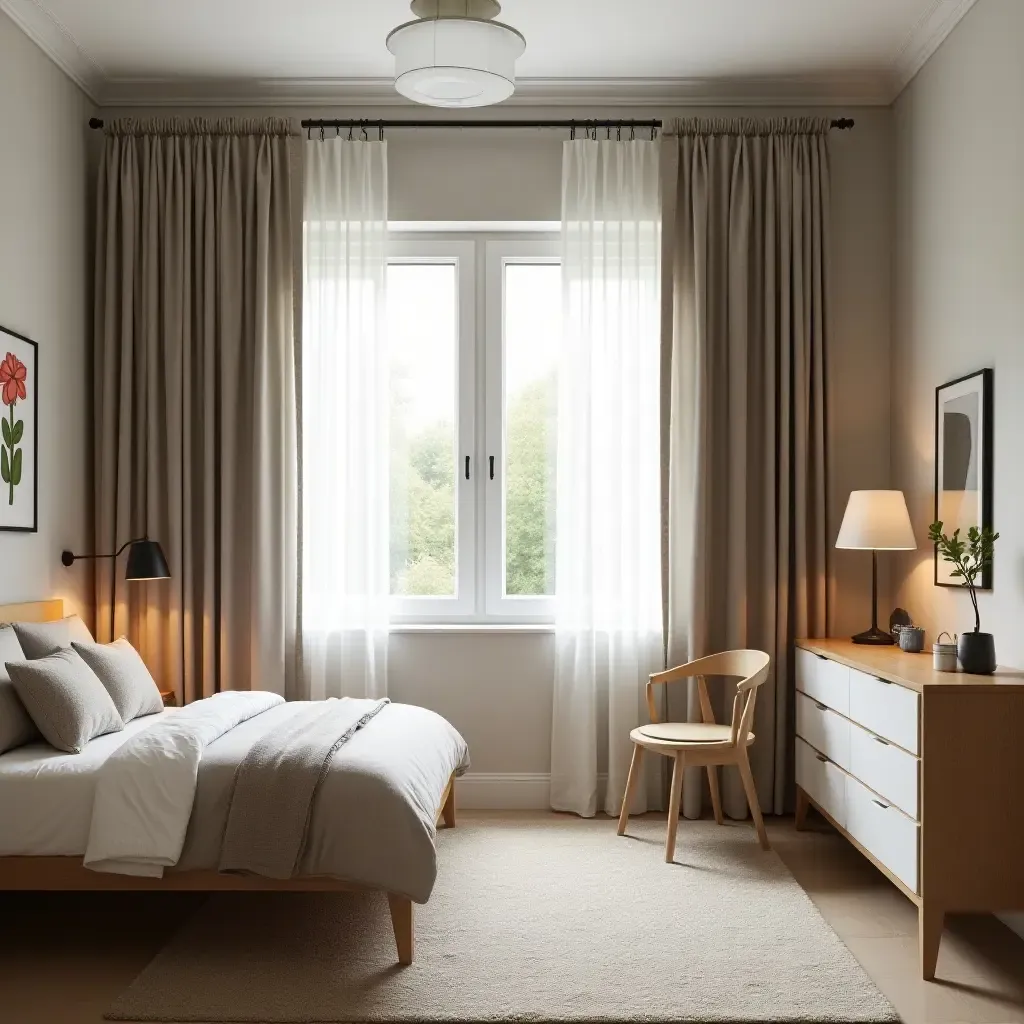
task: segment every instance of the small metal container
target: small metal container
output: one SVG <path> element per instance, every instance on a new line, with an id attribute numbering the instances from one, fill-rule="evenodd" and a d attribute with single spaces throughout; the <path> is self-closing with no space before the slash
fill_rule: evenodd
<path id="1" fill-rule="evenodd" d="M 908 625 L 903 626 L 898 635 L 898 643 L 901 650 L 910 653 L 919 653 L 923 651 L 925 633 L 923 627 Z"/>
<path id="2" fill-rule="evenodd" d="M 936 671 L 943 672 L 956 672 L 958 667 L 957 645 L 955 637 L 951 642 L 944 643 L 940 641 L 943 636 L 949 637 L 949 633 L 941 633 L 932 647 L 933 655 L 933 666 Z"/>

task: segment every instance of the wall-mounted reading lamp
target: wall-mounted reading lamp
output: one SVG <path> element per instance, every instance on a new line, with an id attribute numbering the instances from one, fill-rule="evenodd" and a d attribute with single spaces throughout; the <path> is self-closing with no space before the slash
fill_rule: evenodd
<path id="1" fill-rule="evenodd" d="M 125 573 L 125 579 L 131 581 L 165 579 L 171 576 L 163 551 L 159 543 L 144 537 L 126 542 L 113 554 L 99 554 L 77 555 L 68 550 L 62 551 L 61 560 L 64 566 L 70 567 L 76 560 L 89 559 L 117 558 L 126 548 L 130 548 Z"/>

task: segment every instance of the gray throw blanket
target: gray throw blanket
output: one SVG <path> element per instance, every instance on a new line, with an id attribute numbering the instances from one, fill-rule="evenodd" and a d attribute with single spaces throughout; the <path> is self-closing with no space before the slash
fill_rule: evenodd
<path id="1" fill-rule="evenodd" d="M 224 835 L 219 868 L 223 872 L 249 872 L 276 879 L 290 879 L 297 873 L 306 840 L 316 794 L 338 749 L 382 710 L 390 701 L 384 700 L 336 699 L 307 703 L 296 707 L 296 713 L 256 742 L 238 767 Z"/>

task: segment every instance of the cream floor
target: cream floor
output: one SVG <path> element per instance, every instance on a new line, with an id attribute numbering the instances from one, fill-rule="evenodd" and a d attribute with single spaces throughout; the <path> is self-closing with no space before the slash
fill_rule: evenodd
<path id="1" fill-rule="evenodd" d="M 917 967 L 916 910 L 887 880 L 826 826 L 798 834 L 788 820 L 768 822 L 773 845 L 820 910 L 908 1024 L 1006 1024 L 1024 1021 L 1024 942 L 991 916 L 964 916 L 951 919 L 943 939 L 936 983 L 921 982 Z M 75 894 L 70 895 L 0 894 L 0 1024 L 100 1024 L 103 1012 L 155 953 L 172 931 L 202 901 L 202 896 L 180 895 Z M 680 826 L 679 845 L 685 844 L 685 821 Z"/>

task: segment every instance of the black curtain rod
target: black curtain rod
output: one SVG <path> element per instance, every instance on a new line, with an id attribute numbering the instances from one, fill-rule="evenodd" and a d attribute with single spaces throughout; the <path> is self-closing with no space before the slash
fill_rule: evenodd
<path id="1" fill-rule="evenodd" d="M 657 130 L 662 127 L 662 120 L 571 120 L 549 121 L 514 120 L 482 120 L 460 121 L 428 120 L 381 120 L 353 119 L 349 120 L 303 120 L 300 125 L 304 129 L 360 129 L 437 128 L 488 128 L 587 129 L 624 128 Z M 846 130 L 853 128 L 856 122 L 851 118 L 839 118 L 831 120 L 830 125 L 833 129 Z M 93 129 L 104 128 L 104 120 L 96 117 L 89 119 L 89 127 Z"/>

